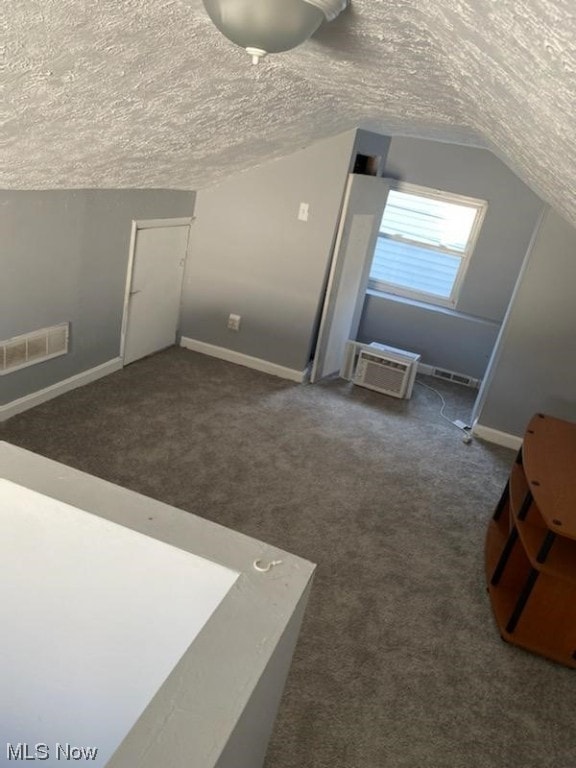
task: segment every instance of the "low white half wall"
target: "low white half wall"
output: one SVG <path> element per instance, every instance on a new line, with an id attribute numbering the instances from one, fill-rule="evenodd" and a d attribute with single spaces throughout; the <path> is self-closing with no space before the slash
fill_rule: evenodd
<path id="1" fill-rule="evenodd" d="M 9 702 L 0 719 L 0 745 L 12 745 L 13 755 L 17 744 L 45 745 L 55 763 L 67 758 L 66 745 L 90 751 L 92 766 L 105 765 L 238 577 L 238 573 L 195 555 L 0 478 L 0 559 L 4 576 L 0 581 L 0 601 L 7 624 L 0 636 L 0 687 Z"/>
<path id="2" fill-rule="evenodd" d="M 157 768 L 163 766 L 194 768 L 261 768 L 302 619 L 314 569 L 311 563 L 228 529 L 0 441 L 0 559 L 3 571 L 0 589 L 4 618 L 0 644 L 0 752 L 11 760 L 40 760 L 48 768 L 73 760 L 104 768 Z"/>

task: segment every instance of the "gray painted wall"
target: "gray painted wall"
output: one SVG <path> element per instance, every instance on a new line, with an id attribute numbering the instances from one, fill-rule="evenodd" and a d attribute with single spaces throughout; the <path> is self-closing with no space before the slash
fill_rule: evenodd
<path id="1" fill-rule="evenodd" d="M 422 304 L 372 294 L 367 298 L 358 337 L 362 342 L 378 341 L 422 353 L 423 362 L 478 377 L 483 375 L 531 238 L 543 206 L 543 202 L 499 160 L 487 150 L 412 138 L 393 137 L 385 165 L 385 175 L 412 183 L 487 200 L 489 205 L 484 224 L 465 279 L 456 311 L 437 311 Z"/>
<path id="2" fill-rule="evenodd" d="M 0 287 L 0 338 L 4 339 L 63 321 L 71 321 L 71 354 L 0 377 L 0 404 L 4 404 L 118 357 L 125 283 L 132 219 L 166 218 L 192 216 L 195 193 L 163 190 L 73 190 L 69 191 L 32 191 L 0 192 L 0 264 L 2 268 Z"/>
<path id="3" fill-rule="evenodd" d="M 356 155 L 358 153 L 367 156 L 378 158 L 378 161 L 375 175 L 383 177 L 392 138 L 363 129 L 357 129 L 350 165 L 350 172 L 353 171 Z"/>
<path id="4" fill-rule="evenodd" d="M 553 416 L 576 421 L 576 230 L 551 209 L 544 218 L 506 320 L 494 365 L 488 380 L 483 404 L 478 419 L 480 425 L 522 437 L 528 421 L 535 412 L 543 412 Z"/>
<path id="5" fill-rule="evenodd" d="M 198 192 L 184 287 L 181 331 L 183 336 L 265 360 L 300 371 L 308 364 L 344 189 L 356 132 L 351 131 L 321 142 L 292 155 L 231 178 L 224 183 Z M 242 315 L 241 332 L 228 331 L 226 324 L 229 313 Z M 299 221 L 297 216 L 300 202 L 309 203 L 309 221 Z"/>
<path id="6" fill-rule="evenodd" d="M 436 312 L 417 302 L 385 300 L 377 293 L 369 291 L 365 301 L 361 327 L 360 341 L 368 342 L 384 340 L 392 346 L 422 354 L 424 363 L 457 372 L 464 373 L 475 378 L 482 378 L 499 332 L 499 324 L 471 316 L 461 315 L 457 317 L 450 311 L 439 308 Z"/>

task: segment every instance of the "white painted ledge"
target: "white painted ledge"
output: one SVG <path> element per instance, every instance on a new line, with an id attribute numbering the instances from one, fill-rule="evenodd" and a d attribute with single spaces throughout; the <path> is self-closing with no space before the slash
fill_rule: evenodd
<path id="1" fill-rule="evenodd" d="M 94 768 L 103 768 L 235 583 L 239 572 L 29 489 L 0 477 L 0 557 L 5 578 L 0 581 L 0 602 L 6 617 L 18 617 L 0 637 L 0 686 L 11 702 L 0 721 L 0 740 L 5 754 L 18 754 L 18 745 L 46 745 L 42 752 L 51 756 L 50 766 L 67 757 L 68 749 L 55 746 L 73 744 L 71 755 L 88 754 Z"/>
<path id="2" fill-rule="evenodd" d="M 180 343 L 183 348 L 204 354 L 273 375 L 299 383 L 303 383 L 307 377 L 307 370 L 301 371 L 295 369 L 291 369 L 268 361 L 204 342 L 187 337 L 182 337 Z"/>
<path id="3" fill-rule="evenodd" d="M 12 551 L 7 562 L 5 624 L 14 625 L 0 644 L 12 646 L 0 659 L 0 684 L 3 672 L 13 682 L 0 688 L 4 700 L 11 702 L 6 718 L 14 718 L 18 706 L 29 704 L 32 720 L 0 723 L 0 735 L 16 744 L 27 741 L 33 757 L 36 743 L 44 742 L 51 750 L 50 766 L 71 764 L 59 756 L 53 740 L 86 748 L 101 748 L 100 757 L 107 758 L 114 737 L 127 733 L 106 764 L 106 768 L 261 768 L 298 634 L 314 570 L 312 563 L 190 513 L 180 510 L 0 441 L 0 505 L 6 526 L 20 530 L 19 545 L 10 550 L 11 535 L 5 536 L 4 552 Z M 202 612 L 207 620 L 191 642 L 189 619 L 196 606 L 189 572 L 200 557 L 212 574 L 222 568 L 233 572 L 234 584 L 216 597 L 217 609 Z M 37 682 L 35 671 L 58 680 L 51 690 L 25 696 L 21 675 L 14 675 L 13 656 L 30 660 L 24 671 L 31 686 Z M 126 673 L 144 694 L 122 724 L 114 714 L 137 693 Z M 84 677 L 94 673 L 91 643 L 105 668 L 95 685 Z M 139 631 L 121 652 L 126 624 L 138 620 Z M 13 641 L 19 632 L 37 647 L 27 655 Z M 52 703 L 58 698 L 77 698 L 77 705 L 64 712 Z M 156 656 L 160 642 L 173 647 L 153 664 L 141 654 Z M 48 732 L 47 718 L 65 719 L 59 732 Z M 143 678 L 155 669 L 155 679 L 142 690 Z M 79 717 L 87 724 L 83 734 L 72 726 Z M 20 591 L 35 597 L 32 606 L 18 597 Z M 19 493 L 2 494 L 2 487 L 20 486 Z M 77 765 L 98 765 L 98 761 L 75 758 Z M 48 644 L 53 649 L 52 663 L 46 666 Z M 134 724 L 130 722 L 143 703 L 145 708 Z M 176 598 L 173 617 L 164 613 Z M 91 615 L 92 606 L 103 608 L 103 613 Z M 114 677 L 118 661 L 123 681 Z M 195 582 L 204 598 L 205 586 Z M 122 689 L 116 700 L 113 687 Z M 34 611 L 39 600 L 42 613 Z M 18 729 L 28 724 L 27 734 Z M 86 629 L 88 640 L 79 637 Z"/>
<path id="4" fill-rule="evenodd" d="M 121 369 L 123 365 L 123 359 L 119 357 L 63 380 L 43 389 L 0 406 L 0 423 L 16 415 L 59 396 L 67 392 L 90 383 Z"/>

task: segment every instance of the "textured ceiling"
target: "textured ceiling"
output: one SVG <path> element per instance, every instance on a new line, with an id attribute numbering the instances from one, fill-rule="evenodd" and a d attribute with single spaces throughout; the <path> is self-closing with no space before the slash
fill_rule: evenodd
<path id="1" fill-rule="evenodd" d="M 296 51 L 270 57 L 255 68 L 246 54 L 222 37 L 209 20 L 199 0 L 6 0 L 0 22 L 4 122 L 0 152 L 0 188 L 20 189 L 91 187 L 152 187 L 198 189 L 239 171 L 355 126 L 489 147 L 541 195 L 576 224 L 576 158 L 575 139 L 576 69 L 576 0 L 352 0 L 351 6 Z"/>

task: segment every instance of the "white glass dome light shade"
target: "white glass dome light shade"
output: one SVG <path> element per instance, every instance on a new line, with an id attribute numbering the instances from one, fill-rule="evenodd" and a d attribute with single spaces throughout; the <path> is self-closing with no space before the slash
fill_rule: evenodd
<path id="1" fill-rule="evenodd" d="M 267 53 L 276 53 L 292 49 L 305 41 L 315 32 L 326 17 L 323 11 L 305 0 L 202 0 L 207 12 L 213 22 L 223 35 L 236 44 L 244 48 L 257 59 Z"/>

